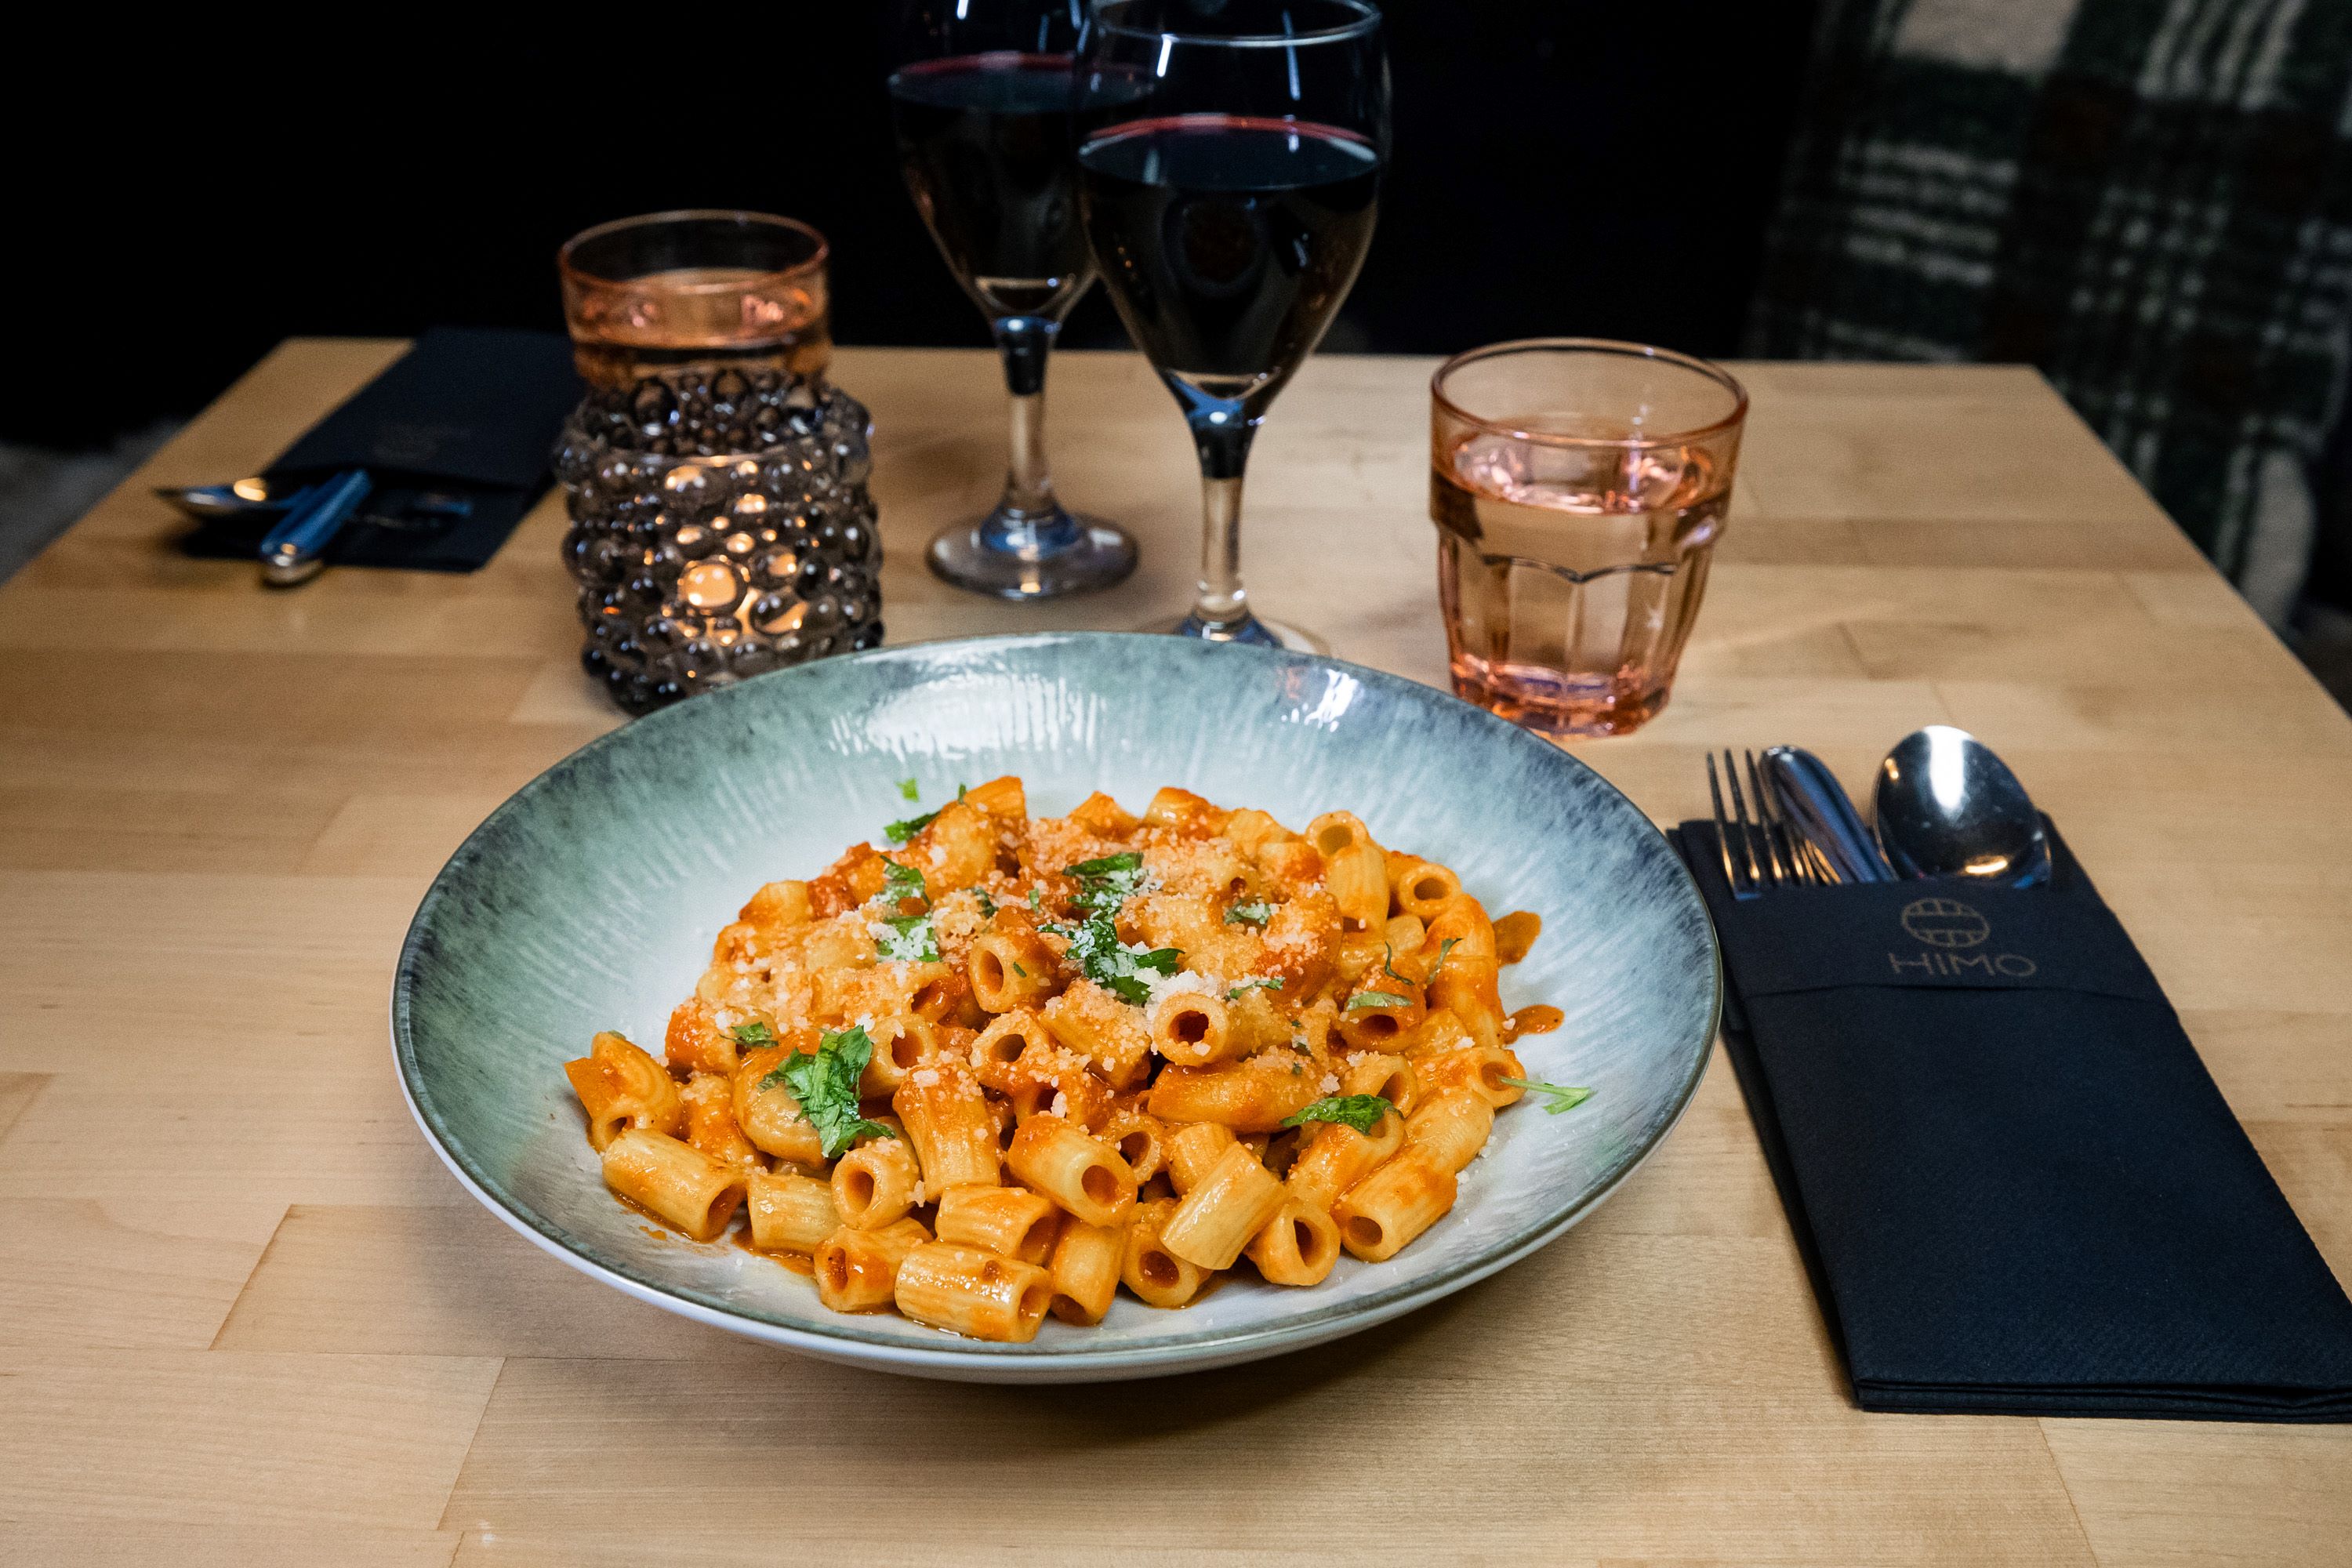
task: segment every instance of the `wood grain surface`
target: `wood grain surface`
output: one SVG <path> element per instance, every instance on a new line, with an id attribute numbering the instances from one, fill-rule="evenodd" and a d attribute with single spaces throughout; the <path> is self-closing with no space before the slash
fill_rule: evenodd
<path id="1" fill-rule="evenodd" d="M 387 986 L 404 922 L 442 858 L 505 795 L 618 720 L 583 681 L 552 499 L 483 572 L 461 577 L 341 570 L 296 593 L 265 593 L 250 566 L 184 558 L 150 486 L 247 473 L 399 352 L 391 342 L 296 341 L 281 347 L 0 594 L 0 1562 L 32 1563 L 2031 1563 L 2352 1562 L 2352 1427 L 1864 1415 L 1848 1400 L 1731 1076 L 1719 1063 L 1660 1154 L 1589 1223 L 1507 1273 L 1382 1330 L 1273 1363 L 1154 1384 L 1028 1390 L 931 1384 L 822 1365 L 673 1319 L 570 1273 L 479 1211 L 437 1164 L 404 1109 L 386 1044 Z M 1969 727 L 2005 754 L 2068 833 L 2175 1000 L 2223 1089 L 2340 1278 L 2352 1276 L 2352 726 L 2042 382 L 2021 368 L 1744 366 L 1756 403 L 1731 524 L 1672 707 L 1638 736 L 1574 748 L 1662 822 L 1702 813 L 1706 746 L 1802 742 L 1856 783 L 1900 732 L 1935 720 Z M 980 353 L 846 350 L 835 376 L 874 410 L 891 641 L 1045 626 L 1134 627 L 1181 607 L 1194 562 L 1197 489 L 1177 411 L 1137 357 L 1070 353 L 1056 363 L 1052 445 L 1065 497 L 1134 528 L 1145 563 L 1123 588 L 1040 610 L 972 599 L 929 579 L 919 549 L 936 527 L 992 500 L 1003 472 L 1001 384 Z M 1340 657 L 1443 682 L 1424 465 L 1427 361 L 1316 359 L 1275 407 L 1252 462 L 1245 563 L 1264 609 L 1319 630 Z"/>

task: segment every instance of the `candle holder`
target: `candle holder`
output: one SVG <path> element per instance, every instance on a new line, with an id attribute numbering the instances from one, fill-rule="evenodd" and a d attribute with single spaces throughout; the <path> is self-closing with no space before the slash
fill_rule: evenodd
<path id="1" fill-rule="evenodd" d="M 871 423 L 864 407 L 824 379 L 830 351 L 824 239 L 808 226 L 769 215 L 698 210 L 622 220 L 575 236 L 558 258 L 576 362 L 590 390 L 565 426 L 554 460 L 572 522 L 563 547 L 586 634 L 583 665 L 633 715 L 753 674 L 881 643 L 879 536 L 869 490 Z"/>

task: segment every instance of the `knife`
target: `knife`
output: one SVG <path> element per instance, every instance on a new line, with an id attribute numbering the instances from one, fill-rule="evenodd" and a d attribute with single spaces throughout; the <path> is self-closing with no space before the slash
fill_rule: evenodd
<path id="1" fill-rule="evenodd" d="M 1790 825 L 1816 849 L 1839 882 L 1881 882 L 1896 880 L 1895 875 L 1849 796 L 1832 772 L 1815 755 L 1801 747 L 1771 746 L 1763 754 L 1763 765 Z"/>

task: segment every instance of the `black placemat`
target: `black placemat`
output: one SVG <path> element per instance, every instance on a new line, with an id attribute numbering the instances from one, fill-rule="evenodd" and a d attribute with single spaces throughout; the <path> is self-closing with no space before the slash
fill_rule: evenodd
<path id="1" fill-rule="evenodd" d="M 583 395 L 568 340 L 560 334 L 489 329 L 435 328 L 421 336 L 411 350 L 302 436 L 264 471 L 272 481 L 306 482 L 353 468 L 367 469 L 377 487 L 364 510 L 386 517 L 384 523 L 352 521 L 324 552 L 329 564 L 450 572 L 473 571 L 493 557 L 547 486 L 551 454 L 565 416 Z M 222 521 L 199 526 L 182 542 L 189 553 L 215 557 L 251 557 L 277 519 Z M 427 494 L 461 497 L 471 510 L 457 519 L 408 510 L 413 497 Z"/>
<path id="2" fill-rule="evenodd" d="M 2151 973 L 2053 828 L 2054 886 L 2029 891 L 1921 881 L 1781 890 L 1744 901 L 1730 896 L 1711 823 L 1695 822 L 1675 835 L 1717 921 L 1730 985 L 1724 1037 L 1859 1405 L 1879 1410 L 2320 1421 L 2352 1420 L 2352 1307 L 2220 1094 Z"/>

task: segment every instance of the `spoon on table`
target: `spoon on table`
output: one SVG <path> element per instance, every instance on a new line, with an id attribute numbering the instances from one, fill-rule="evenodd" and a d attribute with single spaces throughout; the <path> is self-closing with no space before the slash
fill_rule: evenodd
<path id="1" fill-rule="evenodd" d="M 2046 884 L 2052 873 L 2049 848 L 2039 814 L 2023 787 L 1999 756 L 1963 730 L 1936 724 L 1915 731 L 1896 743 L 1879 767 L 1874 791 L 1875 836 L 1899 878 L 1954 877 L 2019 889 Z"/>

